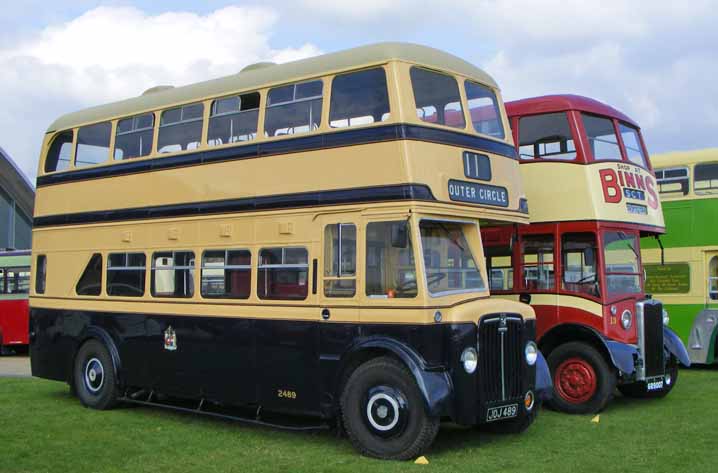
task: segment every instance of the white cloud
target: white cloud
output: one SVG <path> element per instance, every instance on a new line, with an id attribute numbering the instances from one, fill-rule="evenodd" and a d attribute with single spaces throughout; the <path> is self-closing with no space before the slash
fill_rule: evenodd
<path id="1" fill-rule="evenodd" d="M 320 49 L 309 43 L 295 48 L 275 49 L 270 46 L 270 38 L 278 18 L 276 12 L 269 8 L 227 7 L 205 15 L 185 12 L 170 12 L 152 16 L 132 7 L 98 7 L 66 23 L 50 26 L 23 43 L 0 47 L 0 86 L 3 91 L 3 106 L 0 112 L 0 139 L 7 150 L 30 177 L 34 176 L 37 156 L 45 127 L 60 114 L 89 106 L 134 96 L 157 84 L 180 85 L 238 72 L 245 65 L 259 61 L 285 62 L 318 54 Z"/>

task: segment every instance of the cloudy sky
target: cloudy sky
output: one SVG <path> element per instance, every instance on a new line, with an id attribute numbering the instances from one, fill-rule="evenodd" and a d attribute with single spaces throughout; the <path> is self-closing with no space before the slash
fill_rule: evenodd
<path id="1" fill-rule="evenodd" d="M 500 85 L 507 100 L 551 93 L 576 93 L 591 96 L 619 108 L 641 124 L 651 152 L 718 146 L 718 12 L 714 1 L 695 0 L 689 4 L 667 0 L 445 0 L 438 2 L 399 0 L 305 0 L 221 1 L 156 0 L 152 1 L 26 0 L 3 6 L 0 29 L 0 142 L 33 181 L 43 131 L 58 115 L 90 106 L 134 96 L 157 84 L 180 85 L 237 72 L 247 64 L 263 60 L 282 62 L 378 41 L 408 41 L 429 45 L 453 53 L 489 71 Z"/>

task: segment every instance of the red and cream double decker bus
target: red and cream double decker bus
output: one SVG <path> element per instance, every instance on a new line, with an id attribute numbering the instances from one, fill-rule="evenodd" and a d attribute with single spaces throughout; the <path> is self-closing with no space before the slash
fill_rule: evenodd
<path id="1" fill-rule="evenodd" d="M 686 349 L 678 337 L 666 326 L 668 317 L 661 303 L 645 293 L 639 242 L 641 237 L 664 234 L 664 223 L 654 175 L 638 125 L 623 113 L 592 99 L 568 94 L 533 98 L 506 103 L 520 159 L 522 177 L 530 207 L 531 225 L 482 228 L 492 293 L 531 303 L 537 314 L 537 339 L 552 372 L 555 394 L 552 403 L 555 408 L 570 413 L 599 412 L 611 398 L 616 387 L 625 395 L 635 397 L 660 397 L 666 395 L 676 382 L 678 363 L 690 365 Z"/>
<path id="2" fill-rule="evenodd" d="M 19 347 L 28 347 L 28 333 L 29 319 L 28 299 L 30 272 L 30 250 L 23 251 L 0 251 L 0 354 L 12 354 Z"/>

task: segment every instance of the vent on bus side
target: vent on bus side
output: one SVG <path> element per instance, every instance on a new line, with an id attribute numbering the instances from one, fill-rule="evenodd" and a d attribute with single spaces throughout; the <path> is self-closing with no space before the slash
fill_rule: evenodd
<path id="1" fill-rule="evenodd" d="M 274 66 L 277 64 L 273 62 L 259 62 L 257 63 L 251 64 L 247 66 L 240 70 L 240 73 L 242 73 Z"/>
<path id="2" fill-rule="evenodd" d="M 164 91 L 169 90 L 174 88 L 174 86 L 170 85 L 159 85 L 146 90 L 140 95 L 144 96 L 155 93 Z"/>

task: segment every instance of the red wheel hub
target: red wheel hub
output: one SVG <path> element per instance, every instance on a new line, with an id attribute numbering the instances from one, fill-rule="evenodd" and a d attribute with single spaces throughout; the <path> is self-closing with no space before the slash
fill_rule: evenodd
<path id="1" fill-rule="evenodd" d="M 589 362 L 579 357 L 573 357 L 562 362 L 558 367 L 554 375 L 554 386 L 557 393 L 566 401 L 575 404 L 580 404 L 586 402 L 592 398 L 597 389 L 597 377 L 595 371 Z"/>

